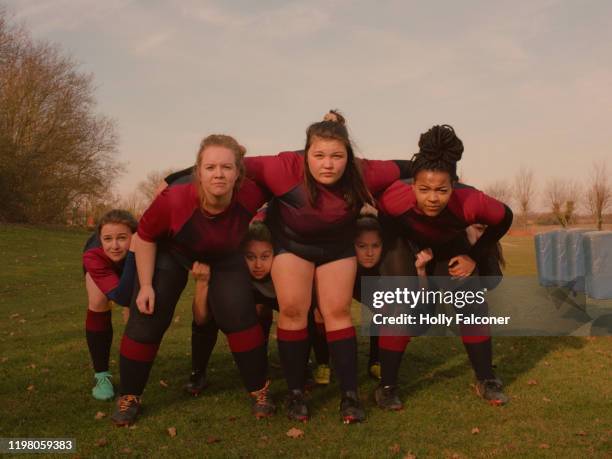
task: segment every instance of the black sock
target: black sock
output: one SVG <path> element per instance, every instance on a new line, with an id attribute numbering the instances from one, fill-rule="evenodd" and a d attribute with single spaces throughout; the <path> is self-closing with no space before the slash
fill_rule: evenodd
<path id="1" fill-rule="evenodd" d="M 329 349 L 326 337 L 324 323 L 315 323 L 311 330 L 311 340 L 314 353 L 317 364 L 329 365 Z"/>
<path id="2" fill-rule="evenodd" d="M 85 326 L 86 330 L 86 338 L 93 366 L 96 373 L 109 370 L 109 361 L 110 349 L 112 344 L 113 332 L 111 317 L 111 311 L 99 312 L 93 311 L 88 309 Z"/>
<path id="3" fill-rule="evenodd" d="M 120 351 L 120 371 L 121 375 L 120 392 L 123 396 L 129 394 L 138 396 L 142 395 L 147 382 L 156 355 L 160 344 L 155 344 L 139 343 L 124 335 L 122 339 Z"/>
<path id="4" fill-rule="evenodd" d="M 357 344 L 354 327 L 347 328 L 328 332 L 326 334 L 329 348 L 329 352 L 334 370 L 338 376 L 340 387 L 342 392 L 351 391 L 357 391 Z"/>
<path id="5" fill-rule="evenodd" d="M 214 320 L 210 320 L 202 325 L 198 325 L 194 320 L 192 323 L 192 334 L 191 338 L 192 360 L 192 371 L 206 374 L 207 365 L 216 343 L 218 334 L 218 329 Z"/>
<path id="6" fill-rule="evenodd" d="M 379 338 L 379 343 L 380 347 L 379 351 L 379 355 L 381 367 L 381 386 L 394 386 L 398 384 L 399 369 L 400 369 L 402 359 L 406 346 L 410 340 L 410 337 L 406 336 L 386 335 L 381 335 Z"/>
<path id="7" fill-rule="evenodd" d="M 237 332 L 227 333 L 227 337 L 229 345 L 247 391 L 253 392 L 264 387 L 267 377 L 267 351 L 261 327 L 257 322 L 253 327 Z"/>
<path id="8" fill-rule="evenodd" d="M 265 385 L 267 377 L 267 349 L 264 342 L 255 348 L 248 351 L 238 352 L 232 352 L 233 356 L 242 378 L 244 384 L 247 391 L 252 392 L 260 389 Z"/>
<path id="9" fill-rule="evenodd" d="M 264 339 L 266 347 L 266 350 L 269 340 L 269 336 L 271 328 L 273 321 L 273 317 L 272 313 L 268 314 L 264 313 L 264 314 L 258 316 L 258 320 L 260 325 L 262 329 Z"/>
<path id="10" fill-rule="evenodd" d="M 277 328 L 277 338 L 279 355 L 289 390 L 304 389 L 306 374 L 305 374 L 310 348 L 307 329 L 295 330 L 286 330 L 281 328 Z"/>
<path id="11" fill-rule="evenodd" d="M 379 351 L 379 342 L 378 344 L 379 337 L 377 336 L 370 336 L 370 347 L 368 364 L 369 366 L 377 362 L 380 362 Z"/>
<path id="12" fill-rule="evenodd" d="M 492 379 L 495 378 L 492 366 L 492 340 L 489 338 L 484 341 L 475 343 L 464 342 L 464 345 L 475 373 L 478 380 Z"/>

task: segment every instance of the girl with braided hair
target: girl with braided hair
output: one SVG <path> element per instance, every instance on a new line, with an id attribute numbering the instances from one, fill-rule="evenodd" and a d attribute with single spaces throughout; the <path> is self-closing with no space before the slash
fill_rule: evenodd
<path id="1" fill-rule="evenodd" d="M 392 217 L 399 225 L 402 237 L 413 247 L 408 275 L 452 276 L 478 282 L 475 277 L 478 273 L 477 263 L 492 253 L 498 241 L 509 229 L 512 222 L 512 212 L 505 204 L 470 186 L 458 182 L 456 163 L 462 158 L 463 144 L 450 125 L 436 125 L 420 136 L 419 152 L 413 156 L 414 180 L 398 180 L 380 196 L 380 209 L 388 216 Z M 494 376 L 492 364 L 492 346 L 490 336 L 474 336 L 475 330 L 464 327 L 462 339 L 477 379 L 477 393 L 492 404 L 499 405 L 507 402 L 500 380 Z M 397 393 L 397 379 L 402 356 L 410 336 L 380 336 L 381 383 L 375 394 L 377 403 L 381 408 L 395 410 L 403 408 Z M 467 239 L 466 228 L 474 224 L 486 225 L 486 229 L 473 245 Z M 423 257 L 424 252 L 433 256 Z"/>

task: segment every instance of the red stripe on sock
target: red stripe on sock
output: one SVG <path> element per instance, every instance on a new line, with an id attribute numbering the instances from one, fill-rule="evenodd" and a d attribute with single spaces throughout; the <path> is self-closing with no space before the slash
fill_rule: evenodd
<path id="1" fill-rule="evenodd" d="M 379 345 L 380 349 L 382 349 L 397 352 L 403 352 L 410 341 L 412 337 L 408 336 L 386 336 L 382 335 L 384 336 L 379 336 Z"/>
<path id="2" fill-rule="evenodd" d="M 110 330 L 112 327 L 111 314 L 111 310 L 102 312 L 93 311 L 88 309 L 86 319 L 86 331 L 95 332 L 102 332 Z"/>
<path id="3" fill-rule="evenodd" d="M 254 326 L 245 330 L 227 334 L 228 343 L 232 352 L 246 352 L 263 345 L 265 341 L 261 326 L 259 323 Z"/>
<path id="4" fill-rule="evenodd" d="M 298 330 L 289 330 L 277 328 L 277 339 L 281 341 L 302 341 L 308 339 L 308 329 L 306 328 Z"/>
<path id="5" fill-rule="evenodd" d="M 120 354 L 129 359 L 142 362 L 152 362 L 155 358 L 160 344 L 140 343 L 133 340 L 124 334 L 122 338 L 120 349 Z"/>
<path id="6" fill-rule="evenodd" d="M 352 326 L 347 328 L 331 331 L 326 332 L 326 339 L 328 343 L 341 340 L 353 338 L 356 336 L 355 328 Z"/>
<path id="7" fill-rule="evenodd" d="M 491 337 L 489 336 L 461 336 L 463 343 L 480 343 L 485 342 L 491 339 Z"/>

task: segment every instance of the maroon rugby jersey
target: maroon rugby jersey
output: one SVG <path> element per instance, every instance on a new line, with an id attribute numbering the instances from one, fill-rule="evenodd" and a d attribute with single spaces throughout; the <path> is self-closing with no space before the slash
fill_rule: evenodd
<path id="1" fill-rule="evenodd" d="M 359 211 L 348 207 L 339 187 L 316 184 L 318 191 L 317 204 L 313 207 L 309 202 L 304 182 L 304 159 L 303 152 L 282 152 L 277 155 L 249 157 L 244 158 L 247 174 L 251 178 L 259 185 L 266 188 L 275 196 L 280 219 L 284 227 L 283 233 L 291 239 L 308 243 L 325 242 L 347 238 L 347 233 L 345 229 L 352 226 Z M 372 194 L 379 193 L 400 177 L 400 169 L 397 163 L 391 160 L 371 160 L 359 159 L 365 184 Z"/>
<path id="2" fill-rule="evenodd" d="M 447 205 L 438 216 L 432 217 L 425 215 L 417 206 L 416 198 L 412 186 L 412 180 L 397 180 L 379 198 L 379 207 L 386 214 L 398 220 L 406 236 L 422 248 L 439 246 L 450 242 L 456 238 L 465 234 L 465 228 L 475 223 L 488 225 L 483 235 L 472 249 L 474 253 L 481 251 L 483 247 L 498 241 L 508 230 L 512 221 L 512 213 L 508 207 L 499 201 L 470 186 L 459 183 L 454 185 L 452 194 Z"/>
<path id="3" fill-rule="evenodd" d="M 89 274 L 96 285 L 106 296 L 109 296 L 110 292 L 116 289 L 119 285 L 123 267 L 123 263 L 114 263 L 104 252 L 101 246 L 97 245 L 86 249 L 83 254 L 83 266 L 85 271 Z"/>
<path id="4" fill-rule="evenodd" d="M 219 214 L 211 215 L 201 210 L 196 187 L 191 181 L 167 187 L 153 202 L 140 219 L 138 230 L 139 237 L 146 241 L 167 244 L 171 250 L 177 251 L 191 260 L 203 260 L 237 250 L 248 229 L 249 222 L 267 198 L 264 192 L 251 180 L 245 179 L 240 188 L 234 195 L 230 206 Z"/>

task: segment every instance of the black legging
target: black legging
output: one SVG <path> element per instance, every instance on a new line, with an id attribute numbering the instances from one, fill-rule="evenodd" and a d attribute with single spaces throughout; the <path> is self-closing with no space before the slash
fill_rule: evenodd
<path id="1" fill-rule="evenodd" d="M 235 359 L 245 385 L 250 392 L 259 389 L 265 384 L 267 369 L 267 357 L 263 345 L 263 335 L 257 318 L 249 273 L 241 253 L 235 253 L 207 260 L 211 267 L 208 300 L 214 318 L 219 328 L 226 334 Z M 142 314 L 135 305 L 136 292 L 130 306 L 130 315 L 121 348 L 121 359 L 122 393 L 139 395 L 144 390 L 150 369 L 160 343 L 172 320 L 175 308 L 188 279 L 188 272 L 174 256 L 162 249 L 157 253 L 153 284 L 155 295 L 155 306 L 153 315 Z"/>

